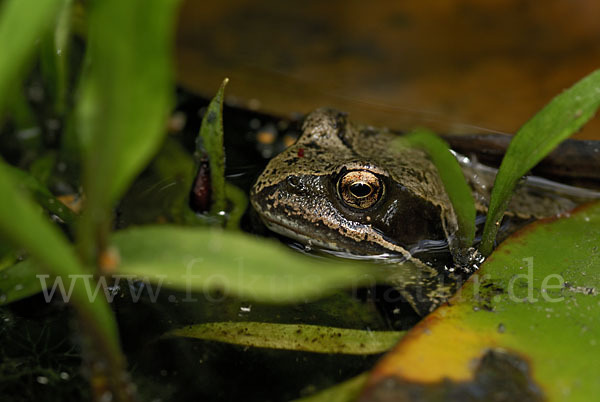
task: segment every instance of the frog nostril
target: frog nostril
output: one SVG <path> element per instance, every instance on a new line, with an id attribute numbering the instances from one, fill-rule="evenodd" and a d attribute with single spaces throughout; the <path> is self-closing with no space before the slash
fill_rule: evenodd
<path id="1" fill-rule="evenodd" d="M 288 176 L 286 180 L 287 187 L 289 192 L 293 193 L 298 194 L 302 193 L 304 191 L 304 187 L 299 177 L 297 176 Z"/>

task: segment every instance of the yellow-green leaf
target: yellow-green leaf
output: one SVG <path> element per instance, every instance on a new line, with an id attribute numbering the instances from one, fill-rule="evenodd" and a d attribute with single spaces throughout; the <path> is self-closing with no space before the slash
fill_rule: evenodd
<path id="1" fill-rule="evenodd" d="M 291 350 L 319 353 L 340 354 L 354 354 L 361 355 L 382 353 L 390 349 L 402 336 L 404 332 L 384 331 L 372 331 L 329 327 L 304 324 L 283 324 L 256 322 L 214 322 L 187 326 L 169 331 L 165 336 L 185 337 L 222 342 L 251 347 Z"/>
<path id="2" fill-rule="evenodd" d="M 598 347 L 600 343 L 600 303 L 598 297 L 600 286 L 600 254 L 598 250 L 600 235 L 600 203 L 579 209 L 565 218 L 534 223 L 503 242 L 457 295 L 408 332 L 395 349 L 382 360 L 372 374 L 364 397 L 390 389 L 389 398 L 403 398 L 409 392 L 435 393 L 442 399 L 450 395 L 461 400 L 467 398 L 470 389 L 480 389 L 483 399 L 492 400 L 501 393 L 506 398 L 520 400 L 526 396 L 551 401 L 588 401 L 591 395 L 600 394 L 600 383 L 597 378 L 600 367 Z M 494 377 L 490 379 L 490 368 Z"/>

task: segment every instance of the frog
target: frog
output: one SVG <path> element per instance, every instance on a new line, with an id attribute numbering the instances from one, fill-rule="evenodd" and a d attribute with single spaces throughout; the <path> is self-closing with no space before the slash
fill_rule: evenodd
<path id="1" fill-rule="evenodd" d="M 454 257 L 466 255 L 457 235 L 458 225 L 457 217 L 436 167 L 424 150 L 411 147 L 399 147 L 394 144 L 399 135 L 391 130 L 356 124 L 349 119 L 346 113 L 331 108 L 320 108 L 308 114 L 302 126 L 301 134 L 295 144 L 270 160 L 250 191 L 251 204 L 266 226 L 272 231 L 310 247 L 346 256 L 393 257 L 394 261 L 410 265 L 409 274 L 402 270 L 397 281 L 404 291 L 405 298 L 415 299 L 407 289 L 412 285 L 424 287 L 440 276 L 439 269 L 418 255 L 421 251 L 431 249 L 445 249 Z M 553 191 L 547 191 L 547 182 L 531 180 L 528 184 L 520 187 L 514 195 L 506 214 L 522 220 L 550 217 L 568 211 L 577 205 L 576 197 L 566 197 Z M 483 215 L 487 211 L 496 170 L 461 155 L 456 155 L 467 181 L 471 188 L 478 213 Z M 441 285 L 430 286 L 424 293 L 427 306 L 418 308 L 415 300 L 408 300 L 416 310 L 431 309 L 449 296 L 453 290 L 451 284 Z"/>

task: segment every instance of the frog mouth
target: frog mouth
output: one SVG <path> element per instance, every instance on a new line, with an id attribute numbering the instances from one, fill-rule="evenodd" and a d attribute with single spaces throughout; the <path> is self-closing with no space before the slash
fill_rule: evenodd
<path id="1" fill-rule="evenodd" d="M 340 247 L 338 243 L 330 241 L 317 237 L 320 233 L 317 231 L 312 232 L 310 236 L 299 230 L 297 226 L 295 226 L 283 219 L 274 219 L 270 214 L 265 211 L 261 211 L 261 218 L 269 230 L 286 237 L 300 242 L 306 245 L 319 248 L 325 250 L 340 252 L 348 252 L 345 248 Z"/>
<path id="2" fill-rule="evenodd" d="M 377 259 L 384 258 L 388 259 L 392 258 L 396 261 L 405 261 L 408 257 L 406 253 L 391 251 L 392 243 L 389 249 L 372 249 L 369 253 L 365 247 L 365 253 L 356 253 L 355 249 L 335 241 L 330 240 L 331 233 L 324 233 L 323 229 L 327 227 L 322 222 L 316 223 L 312 222 L 312 229 L 308 232 L 300 230 L 296 220 L 294 224 L 283 217 L 279 216 L 275 219 L 268 211 L 260 210 L 260 217 L 268 229 L 282 236 L 299 242 L 304 245 L 339 257 L 355 259 Z"/>

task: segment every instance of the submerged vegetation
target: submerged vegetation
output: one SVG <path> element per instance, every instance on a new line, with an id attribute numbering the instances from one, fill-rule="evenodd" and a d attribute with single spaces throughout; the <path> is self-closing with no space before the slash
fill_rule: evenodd
<path id="1" fill-rule="evenodd" d="M 170 204 L 180 213 L 171 223 L 115 230 L 116 205 L 160 148 L 168 146 L 166 122 L 173 107 L 174 87 L 172 60 L 172 39 L 178 0 L 108 0 L 84 3 L 70 0 L 8 0 L 3 2 L 0 18 L 0 43 L 4 51 L 0 63 L 0 112 L 9 133 L 35 127 L 38 151 L 26 158 L 21 148 L 14 157 L 9 150 L 1 150 L 6 161 L 0 162 L 0 273 L 0 302 L 5 305 L 39 293 L 58 299 L 61 293 L 71 295 L 67 303 L 74 314 L 91 393 L 96 400 L 133 400 L 135 395 L 122 348 L 119 326 L 109 303 L 125 281 L 132 290 L 153 283 L 183 292 L 222 292 L 253 302 L 280 304 L 325 298 L 339 290 L 386 282 L 386 273 L 364 262 L 315 259 L 292 252 L 276 242 L 236 231 L 247 203 L 244 192 L 225 180 L 222 109 L 226 80 L 205 113 L 196 148 L 195 163 L 181 163 L 185 192 L 173 194 Z M 600 71 L 596 71 L 556 98 L 518 132 L 502 164 L 494 190 L 480 250 L 487 256 L 492 252 L 497 228 L 517 181 L 560 142 L 591 118 L 600 104 Z M 403 334 L 322 327 L 253 322 L 249 323 L 201 323 L 169 332 L 165 336 L 201 338 L 247 346 L 293 350 L 292 344 L 306 351 L 347 354 L 378 353 L 386 349 Z M 449 151 L 430 138 L 431 133 L 416 133 L 407 141 L 429 150 L 440 171 L 447 173 L 446 187 L 457 190 L 451 198 L 459 216 L 462 246 L 470 247 L 474 236 L 474 207 L 466 186 Z M 210 209 L 201 215 L 189 210 L 189 189 L 206 153 L 210 166 Z M 41 76 L 49 110 L 36 114 L 22 93 L 31 73 Z M 69 209 L 67 198 L 80 199 L 82 207 Z M 256 337 L 256 342 L 248 342 L 248 330 Z M 362 376 L 350 383 L 362 385 Z M 322 337 L 332 343 L 311 341 Z"/>

